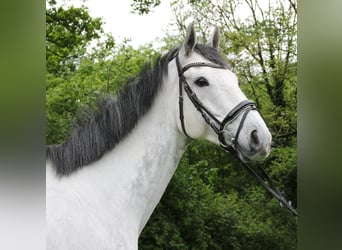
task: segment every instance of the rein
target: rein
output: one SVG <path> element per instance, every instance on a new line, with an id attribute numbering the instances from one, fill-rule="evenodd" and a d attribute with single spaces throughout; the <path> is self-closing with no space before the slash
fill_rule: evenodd
<path id="1" fill-rule="evenodd" d="M 226 67 L 212 63 L 202 62 L 196 62 L 188 64 L 182 67 L 180 63 L 178 54 L 175 55 L 179 81 L 179 116 L 181 123 L 182 130 L 185 136 L 191 138 L 186 131 L 184 121 L 183 100 L 184 102 L 183 93 L 183 88 L 189 98 L 197 110 L 202 116 L 205 121 L 213 130 L 218 136 L 222 148 L 227 152 L 231 153 L 240 163 L 259 183 L 266 190 L 283 205 L 294 215 L 297 216 L 296 210 L 292 207 L 291 202 L 287 201 L 276 186 L 271 178 L 262 166 L 256 163 L 256 167 L 261 174 L 259 174 L 250 166 L 239 158 L 237 152 L 239 146 L 238 142 L 238 138 L 248 114 L 252 110 L 258 111 L 255 103 L 250 100 L 245 100 L 241 102 L 230 111 L 221 122 L 203 105 L 186 80 L 184 73 L 189 69 L 193 67 L 208 67 L 220 69 L 226 69 Z M 241 114 L 242 117 L 235 136 L 233 136 L 226 130 L 227 126 L 240 116 Z M 231 141 L 231 145 L 226 144 L 225 136 L 229 136 Z"/>

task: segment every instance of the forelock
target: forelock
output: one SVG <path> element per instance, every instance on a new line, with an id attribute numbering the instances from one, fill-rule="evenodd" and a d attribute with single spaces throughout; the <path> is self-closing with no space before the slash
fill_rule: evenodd
<path id="1" fill-rule="evenodd" d="M 223 58 L 218 50 L 210 46 L 201 44 L 196 44 L 194 51 L 198 53 L 211 62 L 225 67 L 227 68 L 231 68 L 228 62 Z"/>

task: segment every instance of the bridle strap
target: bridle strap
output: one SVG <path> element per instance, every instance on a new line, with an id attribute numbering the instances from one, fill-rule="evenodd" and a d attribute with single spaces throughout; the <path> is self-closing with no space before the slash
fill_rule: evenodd
<path id="1" fill-rule="evenodd" d="M 238 147 L 238 138 L 241 131 L 245 122 L 246 118 L 248 114 L 251 110 L 254 110 L 258 111 L 254 102 L 249 100 L 243 100 L 245 101 L 240 102 L 237 106 L 230 111 L 223 120 L 220 127 L 219 137 L 220 145 L 226 150 L 235 155 Z M 243 113 L 242 117 L 235 135 L 231 137 L 231 141 L 232 145 L 227 145 L 226 141 L 225 140 L 224 135 L 226 132 L 225 127 L 231 123 L 240 116 L 241 113 Z"/>
<path id="2" fill-rule="evenodd" d="M 250 106 L 248 106 L 248 107 L 243 114 L 240 122 L 236 134 L 234 138 L 233 143 L 236 149 L 238 146 L 238 138 L 244 124 L 246 118 L 248 114 L 251 110 L 252 110 L 254 109 Z M 256 108 L 255 109 L 256 111 Z"/>
<path id="3" fill-rule="evenodd" d="M 251 107 L 252 110 L 257 110 L 256 105 L 253 101 L 249 100 L 245 100 L 241 102 L 229 112 L 223 120 L 222 122 L 222 126 L 224 126 L 228 123 L 231 123 L 234 119 L 238 117 L 240 113 L 241 113 L 250 107 Z M 224 127 L 219 128 L 222 130 L 223 128 Z"/>
<path id="4" fill-rule="evenodd" d="M 184 118 L 183 104 L 184 100 L 183 95 L 183 87 L 189 98 L 208 125 L 212 128 L 217 135 L 218 135 L 221 142 L 225 147 L 229 147 L 224 141 L 222 137 L 221 131 L 223 130 L 227 123 L 231 123 L 235 119 L 243 112 L 244 112 L 243 116 L 236 134 L 234 138 L 234 144 L 236 144 L 238 136 L 241 130 L 245 120 L 250 110 L 257 110 L 255 103 L 249 100 L 245 100 L 241 102 L 228 113 L 221 123 L 202 103 L 198 98 L 189 85 L 184 76 L 184 73 L 189 69 L 193 67 L 208 67 L 221 69 L 225 69 L 225 67 L 220 65 L 215 64 L 206 62 L 198 62 L 190 63 L 182 67 L 179 61 L 178 55 L 176 55 L 176 63 L 178 72 L 179 80 L 179 111 L 182 130 L 187 137 L 191 138 L 186 131 L 185 127 Z"/>
<path id="5" fill-rule="evenodd" d="M 198 98 L 189 85 L 184 76 L 184 72 L 193 67 L 209 67 L 214 68 L 225 69 L 225 67 L 220 65 L 204 62 L 197 62 L 191 63 L 186 65 L 182 68 L 179 61 L 178 55 L 176 55 L 176 63 L 178 72 L 179 80 L 179 111 L 182 130 L 184 134 L 189 138 L 191 138 L 186 131 L 184 121 L 184 117 L 183 104 L 184 100 L 183 95 L 183 86 L 184 84 L 184 89 L 192 103 L 193 103 L 195 107 L 200 113 L 204 119 L 215 132 L 218 135 L 220 131 L 220 126 L 221 122 L 206 108 Z"/>
<path id="6" fill-rule="evenodd" d="M 181 76 L 182 75 L 183 75 L 185 71 L 186 71 L 190 68 L 195 67 L 208 67 L 221 69 L 225 69 L 225 67 L 223 66 L 211 63 L 203 62 L 192 62 L 194 63 L 190 63 L 186 65 L 182 68 L 180 67 L 181 71 L 179 72 Z M 178 64 L 179 62 L 178 56 L 177 55 Z M 180 64 L 178 65 L 180 66 Z"/>
<path id="7" fill-rule="evenodd" d="M 185 127 L 184 120 L 183 101 L 184 102 L 183 94 L 183 90 L 182 83 L 184 79 L 183 73 L 181 71 L 181 66 L 178 58 L 178 54 L 174 57 L 176 57 L 176 62 L 179 79 L 179 113 L 181 124 L 182 130 L 185 136 L 187 136 L 188 138 L 192 138 L 187 134 Z"/>
<path id="8" fill-rule="evenodd" d="M 298 216 L 297 212 L 292 206 L 290 202 L 286 200 L 284 196 L 279 190 L 276 186 L 271 178 L 260 164 L 255 164 L 255 168 L 257 169 L 260 174 L 257 173 L 251 166 L 244 162 L 240 160 L 236 154 L 233 154 L 244 168 L 253 176 L 262 187 L 266 190 L 275 198 L 280 202 L 280 205 L 284 205 L 290 213 L 291 213 L 295 216 Z"/>
<path id="9" fill-rule="evenodd" d="M 211 127 L 216 133 L 219 133 L 219 127 L 217 127 L 215 123 L 211 120 L 213 120 L 218 124 L 220 124 L 220 121 L 213 115 L 211 113 L 202 103 L 198 98 L 194 92 L 192 90 L 186 81 L 184 81 L 184 89 L 187 94 L 189 98 L 192 102 L 196 108 L 200 113 L 204 119 Z"/>

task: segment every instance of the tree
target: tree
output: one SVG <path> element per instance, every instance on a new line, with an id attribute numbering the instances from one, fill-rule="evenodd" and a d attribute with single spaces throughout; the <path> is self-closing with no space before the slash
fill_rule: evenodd
<path id="1" fill-rule="evenodd" d="M 246 172 L 238 171 L 237 163 L 231 160 L 224 151 L 220 150 L 214 145 L 204 142 L 194 141 L 187 150 L 161 201 L 148 222 L 139 240 L 139 249 L 225 249 L 267 249 L 271 250 L 278 249 L 296 249 L 295 232 L 295 221 L 285 210 L 280 209 L 276 201 L 270 198 L 253 180 Z"/>
<path id="2" fill-rule="evenodd" d="M 253 81 L 252 87 L 264 88 L 272 103 L 276 106 L 284 106 L 286 103 L 286 93 L 285 85 L 295 86 L 296 80 L 291 77 L 296 75 L 296 27 L 297 23 L 296 18 L 296 6 L 294 2 L 286 3 L 285 1 L 277 0 L 269 1 L 266 6 L 264 1 L 256 0 L 232 1 L 234 0 L 214 1 L 207 0 L 203 1 L 191 1 L 190 9 L 183 6 L 187 5 L 182 1 L 175 1 L 172 3 L 176 18 L 175 24 L 182 30 L 185 22 L 190 18 L 194 19 L 204 37 L 208 34 L 212 26 L 219 26 L 223 35 L 221 42 L 222 51 L 230 60 L 234 69 L 239 73 L 240 79 L 243 83 L 250 83 Z"/>
<path id="3" fill-rule="evenodd" d="M 133 0 L 131 6 L 133 10 L 133 12 L 141 15 L 150 13 L 152 10 L 154 8 L 160 5 L 161 1 L 162 0 Z"/>
<path id="4" fill-rule="evenodd" d="M 104 34 L 102 30 L 102 21 L 98 18 L 94 18 L 89 15 L 88 10 L 85 6 L 78 8 L 72 6 L 68 7 L 57 7 L 56 1 L 50 0 L 46 12 L 47 18 L 46 45 L 47 67 L 46 106 L 47 128 L 47 144 L 51 144 L 60 143 L 66 136 L 79 110 L 85 106 L 92 105 L 99 96 L 105 94 L 114 93 L 128 78 L 133 76 L 138 73 L 146 58 L 153 58 L 158 54 L 148 45 L 137 50 L 133 49 L 128 40 L 124 41 L 121 45 L 117 46 L 113 37 L 111 34 Z M 89 46 L 91 42 L 96 45 L 92 47 Z"/>
<path id="5" fill-rule="evenodd" d="M 84 5 L 80 9 L 72 6 L 67 8 L 61 7 L 57 7 L 57 2 L 54 0 L 47 0 L 47 6 L 50 6 L 46 11 L 46 62 L 47 72 L 55 74 L 61 74 L 66 72 L 75 70 L 77 62 L 86 51 L 86 46 L 94 39 L 99 38 L 103 31 L 101 27 L 102 23 L 101 18 L 93 18 L 89 15 L 88 10 Z"/>

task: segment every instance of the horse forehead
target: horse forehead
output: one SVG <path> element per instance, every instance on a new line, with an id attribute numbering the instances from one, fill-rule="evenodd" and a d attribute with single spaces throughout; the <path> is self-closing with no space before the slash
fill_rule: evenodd
<path id="1" fill-rule="evenodd" d="M 199 62 L 203 62 L 211 64 L 216 64 L 212 62 L 211 61 L 200 54 L 198 53 L 192 53 L 189 57 L 181 58 L 180 61 L 183 66 L 183 67 L 188 64 Z M 206 69 L 207 72 L 215 72 L 216 75 L 218 71 L 214 71 L 215 68 L 207 67 L 196 67 L 198 70 L 199 71 Z M 229 72 L 230 77 L 234 78 L 234 80 L 237 80 L 237 76 L 232 72 L 230 68 L 225 68 L 224 71 Z"/>
<path id="2" fill-rule="evenodd" d="M 189 55 L 191 56 L 183 57 L 181 56 L 179 59 L 181 63 L 183 66 L 187 64 L 198 62 L 205 62 L 209 63 L 210 61 L 200 54 L 195 52 L 194 52 Z"/>
<path id="3" fill-rule="evenodd" d="M 193 74 L 194 77 L 206 76 L 213 79 L 216 79 L 218 83 L 225 85 L 228 83 L 234 84 L 234 85 L 238 83 L 238 76 L 229 69 L 225 68 L 215 68 L 208 66 L 204 66 L 202 67 L 194 67 L 192 71 L 190 70 L 189 69 L 189 74 Z"/>
<path id="4" fill-rule="evenodd" d="M 194 67 L 184 73 L 185 76 L 189 76 L 192 75 L 196 77 L 203 76 L 203 74 L 214 77 L 215 78 L 220 80 L 220 84 L 221 83 L 225 85 L 228 81 L 228 83 L 232 83 L 237 85 L 238 81 L 236 74 L 232 72 L 230 68 L 219 69 L 210 67 L 202 66 L 204 67 Z M 200 54 L 195 52 L 196 53 L 192 53 L 189 57 L 186 57 L 180 58 L 181 65 L 185 66 L 186 65 L 193 63 L 199 62 L 212 63 L 214 63 Z"/>

